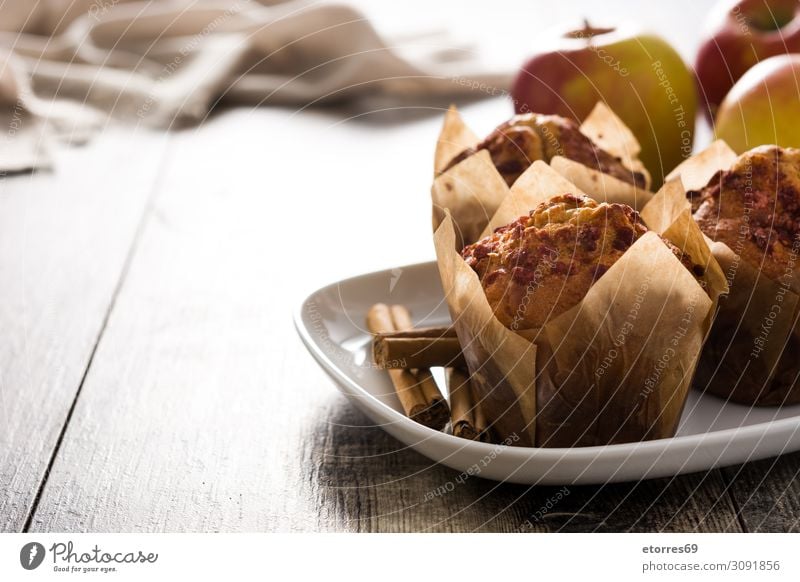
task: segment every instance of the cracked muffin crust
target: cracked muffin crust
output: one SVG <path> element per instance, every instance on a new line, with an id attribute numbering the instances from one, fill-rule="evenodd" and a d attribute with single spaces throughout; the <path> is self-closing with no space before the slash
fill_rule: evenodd
<path id="1" fill-rule="evenodd" d="M 541 327 L 546 321 L 563 313 L 579 303 L 594 283 L 648 230 L 635 210 L 624 204 L 599 203 L 587 197 L 564 194 L 539 205 L 527 215 L 496 229 L 494 233 L 463 249 L 462 256 L 479 277 L 487 298 L 498 320 L 514 331 Z M 697 279 L 705 273 L 703 267 L 693 264 L 690 258 L 667 240 L 661 239 Z"/>
<path id="2" fill-rule="evenodd" d="M 769 278 L 776 280 L 786 272 L 787 267 L 798 258 L 792 258 L 792 247 L 796 256 L 800 243 L 800 149 L 760 146 L 741 155 L 729 170 L 716 173 L 702 190 L 687 193 L 693 206 L 694 217 L 703 232 L 712 240 L 724 243 L 744 260 L 757 268 Z"/>
<path id="3" fill-rule="evenodd" d="M 444 171 L 452 167 L 480 150 L 488 150 L 494 164 L 510 187 L 535 160 L 542 160 L 549 163 L 554 156 L 564 157 L 638 187 L 646 188 L 647 179 L 644 174 L 630 170 L 623 165 L 620 159 L 602 149 L 580 131 L 578 124 L 572 120 L 555 115 L 545 115 L 530 113 L 515 116 L 492 131 L 483 141 L 473 148 L 466 149 L 450 161 Z"/>

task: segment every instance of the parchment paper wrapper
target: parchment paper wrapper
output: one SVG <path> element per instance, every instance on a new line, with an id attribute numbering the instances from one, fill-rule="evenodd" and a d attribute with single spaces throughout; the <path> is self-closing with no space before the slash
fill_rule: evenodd
<path id="1" fill-rule="evenodd" d="M 800 274 L 796 266 L 790 263 L 786 272 L 777 282 L 760 273 L 758 266 L 750 264 L 724 243 L 713 243 L 710 248 L 719 263 L 730 287 L 729 295 L 720 300 L 718 312 L 699 364 L 695 383 L 698 388 L 742 404 L 775 405 L 800 402 L 800 357 Z M 680 176 L 688 190 L 701 189 L 718 171 L 729 169 L 738 156 L 723 142 L 718 141 L 702 152 L 678 166 L 669 176 Z M 799 241 L 796 250 L 800 251 Z"/>
<path id="2" fill-rule="evenodd" d="M 670 172 L 666 178 L 667 182 L 680 177 L 686 191 L 697 190 L 705 186 L 717 171 L 729 168 L 734 162 L 738 156 L 723 140 L 716 140 L 706 148 L 697 154 L 685 160 Z"/>
<path id="3" fill-rule="evenodd" d="M 432 189 L 433 211 L 433 229 L 437 229 L 444 217 L 444 209 L 450 209 L 457 235 L 456 243 L 462 246 L 475 241 L 510 190 L 494 165 L 487 151 L 480 151 L 440 175 L 442 171 L 455 156 L 465 149 L 475 146 L 481 141 L 465 124 L 454 106 L 447 112 L 437 143 L 434 164 L 434 183 Z M 589 196 L 599 201 L 618 202 L 640 209 L 652 198 L 653 193 L 557 155 L 551 161 L 551 166 Z M 637 157 L 641 147 L 627 126 L 604 104 L 598 103 L 580 127 L 581 131 L 601 147 L 621 160 L 627 168 L 645 175 L 649 189 L 650 175 Z"/>
<path id="4" fill-rule="evenodd" d="M 465 263 L 456 249 L 456 226 L 447 212 L 434 237 L 439 268 L 450 311 L 470 372 L 474 389 L 498 439 L 518 438 L 517 445 L 556 447 L 589 446 L 670 437 L 675 432 L 717 297 L 724 289 L 724 279 L 700 232 L 685 208 L 680 208 L 662 233 L 695 257 L 696 262 L 709 265 L 705 277 L 711 298 L 654 231 L 644 235 L 593 285 L 581 303 L 537 329 L 514 333 L 495 318 L 476 273 Z M 538 204 L 564 192 L 581 193 L 579 189 L 543 162 L 535 162 L 518 180 L 489 223 L 486 230 L 510 222 Z M 678 182 L 671 182 L 650 202 L 666 208 L 678 208 L 675 198 L 686 198 Z"/>
<path id="5" fill-rule="evenodd" d="M 508 186 L 496 169 L 487 150 L 483 150 L 471 156 L 435 180 L 432 187 L 433 215 L 433 226 L 435 231 L 444 219 L 445 210 L 449 211 L 454 222 L 456 234 L 455 243 L 461 248 L 476 241 L 487 224 L 509 192 Z"/>
<path id="6" fill-rule="evenodd" d="M 600 201 L 624 203 L 640 211 L 654 194 L 649 191 L 651 183 L 651 176 L 643 164 L 638 158 L 641 148 L 633 133 L 616 114 L 602 102 L 598 102 L 592 111 L 580 126 L 581 132 L 588 137 L 597 145 L 620 160 L 624 166 L 634 172 L 639 172 L 646 177 L 646 189 L 641 189 L 619 179 L 560 156 L 554 157 L 550 164 L 554 169 L 577 186 L 595 200 Z"/>

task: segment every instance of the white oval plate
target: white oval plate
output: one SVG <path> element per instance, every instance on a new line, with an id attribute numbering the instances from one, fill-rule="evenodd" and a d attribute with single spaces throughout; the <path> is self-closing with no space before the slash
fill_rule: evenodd
<path id="1" fill-rule="evenodd" d="M 344 393 L 379 426 L 404 443 L 431 459 L 463 472 L 491 479 L 526 484 L 598 484 L 670 476 L 765 458 L 800 449 L 800 405 L 777 408 L 750 408 L 691 391 L 676 437 L 639 443 L 565 449 L 509 447 L 470 441 L 424 427 L 404 416 L 387 373 L 371 366 L 370 337 L 364 325 L 365 314 L 371 305 L 379 302 L 405 304 L 411 311 L 417 326 L 447 325 L 450 321 L 435 263 L 431 262 L 371 273 L 334 283 L 313 293 L 302 302 L 295 314 L 295 326 L 308 350 Z"/>

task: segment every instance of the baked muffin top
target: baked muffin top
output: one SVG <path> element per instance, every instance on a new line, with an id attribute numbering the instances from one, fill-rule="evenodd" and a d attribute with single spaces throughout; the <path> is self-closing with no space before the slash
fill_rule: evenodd
<path id="1" fill-rule="evenodd" d="M 759 147 L 742 154 L 727 171 L 718 172 L 702 190 L 689 192 L 694 211 L 694 217 L 703 232 L 712 240 L 723 242 L 750 264 L 758 268 L 771 279 L 777 279 L 793 270 L 800 246 L 800 149 L 773 146 Z"/>
<path id="2" fill-rule="evenodd" d="M 646 178 L 642 173 L 632 171 L 624 166 L 621 160 L 594 144 L 591 139 L 584 135 L 575 121 L 560 116 L 530 113 L 515 116 L 492 131 L 483 141 L 473 148 L 468 148 L 455 157 L 446 167 L 445 171 L 482 149 L 488 150 L 495 166 L 509 186 L 536 160 L 550 161 L 554 156 L 562 156 L 642 188 L 646 188 Z"/>
<path id="3" fill-rule="evenodd" d="M 496 229 L 494 233 L 463 249 L 462 256 L 478 275 L 489 303 L 498 319 L 512 330 L 534 329 L 578 304 L 585 296 L 591 286 L 648 230 L 635 210 L 624 204 L 598 203 L 588 197 L 564 194 L 539 205 L 527 215 Z M 697 278 L 704 274 L 702 267 L 692 264 L 691 259 L 668 241 L 663 241 Z"/>

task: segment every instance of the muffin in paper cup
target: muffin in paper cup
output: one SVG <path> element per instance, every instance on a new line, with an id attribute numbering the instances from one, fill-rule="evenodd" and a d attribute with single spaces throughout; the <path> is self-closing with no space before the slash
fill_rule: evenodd
<path id="1" fill-rule="evenodd" d="M 524 325 L 509 325 L 508 313 L 497 310 L 508 298 L 501 293 L 487 295 L 492 283 L 482 279 L 460 254 L 458 225 L 447 209 L 434 235 L 438 265 L 448 305 L 470 373 L 471 382 L 497 439 L 517 436 L 517 445 L 552 447 L 592 446 L 670 437 L 674 434 L 719 294 L 726 290 L 724 277 L 687 208 L 677 202 L 687 200 L 679 181 L 670 182 L 644 207 L 642 217 L 652 213 L 659 221 L 658 229 L 646 229 L 635 211 L 617 203 L 610 205 L 587 200 L 583 191 L 542 161 L 537 161 L 514 183 L 481 235 L 502 237 L 516 227 L 512 223 L 530 212 L 531 220 L 548 220 L 547 213 L 590 217 L 574 225 L 596 227 L 605 215 L 617 221 L 615 237 L 636 222 L 637 236 L 632 233 L 623 250 L 605 256 L 605 249 L 578 241 L 575 248 L 598 251 L 604 269 L 592 278 L 581 277 L 581 262 L 562 263 L 570 244 L 553 245 L 549 274 L 565 272 L 564 282 L 568 284 L 573 264 L 577 265 L 574 280 L 589 288 L 578 291 L 565 284 L 563 295 L 554 292 L 551 282 L 534 287 L 523 315 Z M 561 309 L 544 318 L 527 317 L 548 301 Z M 601 229 L 600 239 L 605 246 L 609 231 Z"/>
<path id="2" fill-rule="evenodd" d="M 772 405 L 800 403 L 800 322 L 800 192 L 800 150 L 763 146 L 737 156 L 724 142 L 715 142 L 712 146 L 677 167 L 671 175 L 681 177 L 689 194 L 695 220 L 712 243 L 712 252 L 722 268 L 730 288 L 730 294 L 720 301 L 718 313 L 699 363 L 696 384 L 698 388 L 738 403 L 750 405 Z"/>
<path id="3" fill-rule="evenodd" d="M 468 244 L 474 242 L 520 175 L 536 160 L 546 160 L 556 170 L 597 201 L 620 202 L 639 209 L 652 198 L 650 175 L 638 158 L 640 147 L 629 128 L 603 103 L 599 103 L 580 126 L 565 118 L 535 114 L 516 116 L 493 131 L 485 140 L 481 140 L 466 126 L 454 106 L 447 112 L 437 143 L 434 165 L 433 203 L 433 226 L 435 230 L 444 218 L 444 208 L 449 209 L 463 243 Z"/>

